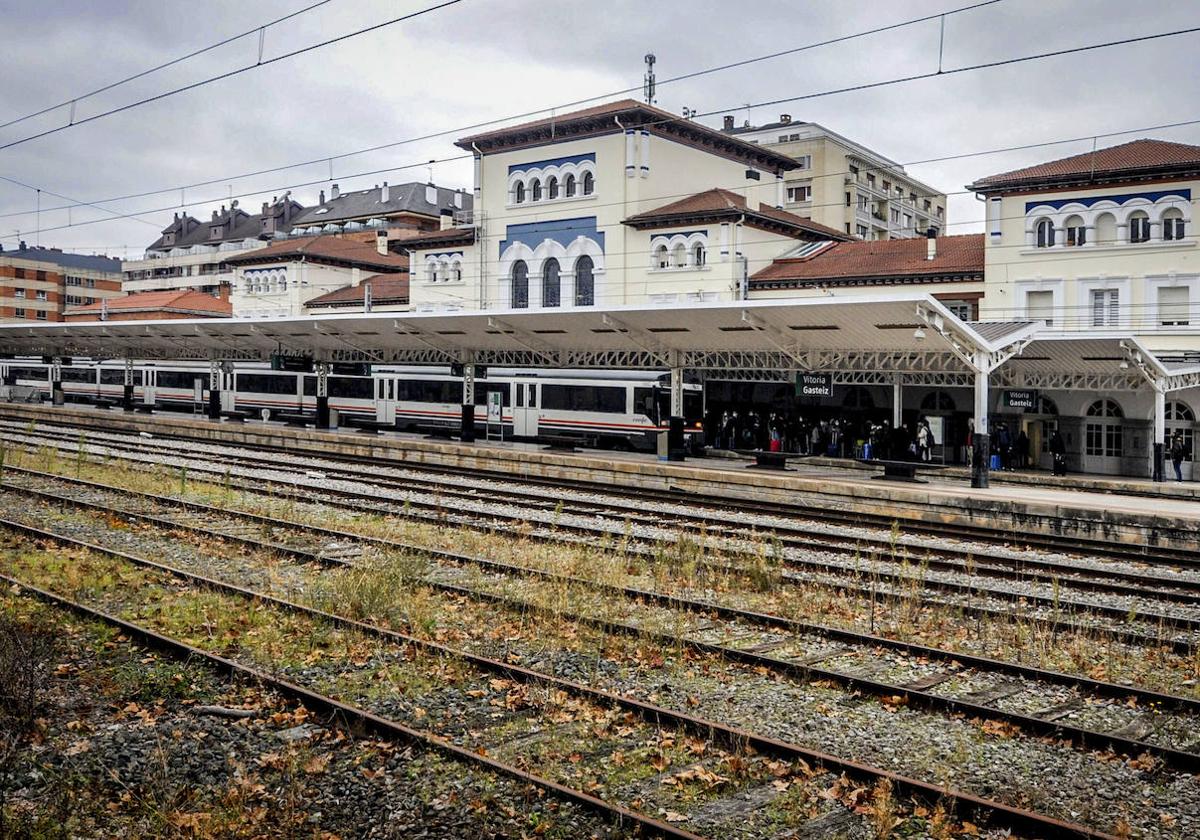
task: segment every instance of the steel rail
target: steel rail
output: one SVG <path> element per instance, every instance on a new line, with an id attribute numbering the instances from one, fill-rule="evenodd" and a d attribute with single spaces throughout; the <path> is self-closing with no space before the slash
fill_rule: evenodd
<path id="1" fill-rule="evenodd" d="M 338 462 L 378 468 L 380 464 L 445 475 L 456 475 L 546 486 L 556 490 L 567 488 L 631 499 L 634 506 L 647 500 L 674 502 L 685 501 L 718 512 L 728 509 L 730 499 L 679 490 L 664 491 L 645 488 L 632 489 L 583 479 L 543 478 L 491 469 L 436 465 L 406 460 L 383 460 L 342 454 L 307 445 L 285 446 L 224 440 L 214 441 L 204 436 L 184 434 L 175 428 L 169 432 L 176 440 L 192 440 L 239 449 L 327 459 Z M 1200 569 L 1200 550 L 1170 549 L 1147 543 L 1119 543 L 1097 538 L 1023 532 L 1017 536 L 1024 546 L 1062 553 L 1078 554 L 1090 551 L 1121 559 L 1144 562 L 1158 560 Z M 822 521 L 888 530 L 898 521 L 910 533 L 946 537 L 946 526 L 912 517 L 843 511 L 811 504 L 767 502 L 738 498 L 736 502 L 741 511 L 794 518 L 798 516 Z M 954 536 L 1011 545 L 1015 535 L 1009 530 L 973 524 L 961 523 L 954 526 Z M 79 419 L 63 420 L 50 415 L 42 415 L 39 422 L 71 429 L 82 425 Z M 113 433 L 111 429 L 94 422 L 85 427 Z"/>
<path id="2" fill-rule="evenodd" d="M 735 745 L 748 745 L 760 752 L 792 760 L 799 759 L 859 778 L 888 779 L 900 793 L 918 796 L 930 802 L 945 801 L 982 821 L 999 814 L 1010 828 L 1050 832 L 1050 836 L 1098 840 L 1117 840 L 1113 835 L 947 787 L 935 785 L 889 771 L 666 708 L 477 655 L 301 605 L 40 528 L 0 518 L 0 527 L 116 558 L 212 589 L 251 599 L 281 609 L 308 616 L 395 642 L 419 647 L 430 652 L 459 658 L 511 678 L 553 685 L 599 703 L 612 703 L 653 723 L 668 722 L 684 730 Z M 434 733 L 416 730 L 255 670 L 74 602 L 1 573 L 1 580 L 87 612 L 130 629 L 139 636 L 256 678 L 305 700 L 311 695 L 319 708 L 389 725 L 396 733 L 428 743 L 453 754 L 473 757 L 489 767 L 606 813 L 614 813 L 652 829 L 656 836 L 698 838 L 693 834 L 600 799 L 455 746 Z"/>
<path id="3" fill-rule="evenodd" d="M 1176 616 L 1027 593 L 1017 593 L 967 583 L 920 579 L 922 588 L 974 597 L 982 595 L 1012 602 L 1024 602 L 1058 610 L 1065 607 L 1076 611 L 1126 621 L 1133 615 L 1146 622 L 1157 622 L 1159 626 L 1195 632 L 1200 629 L 1200 619 Z M 781 562 L 790 568 L 821 572 L 843 577 L 870 577 L 902 587 L 918 579 L 900 573 L 883 570 L 849 569 L 815 559 L 782 558 Z M 1112 638 L 1136 645 L 1163 645 L 1180 654 L 1190 654 L 1196 645 L 1188 639 L 1168 639 L 1115 628 L 1103 628 Z M 376 507 L 381 511 L 443 526 L 479 527 L 445 517 L 418 513 L 408 510 L 402 513 Z M 842 591 L 858 594 L 872 594 L 872 587 L 847 582 L 823 581 L 822 585 Z M 980 605 L 953 603 L 970 614 L 1011 617 L 1010 612 Z M 1021 616 L 1025 620 L 1053 629 L 1074 628 L 1076 624 L 1038 616 Z M 548 527 L 578 533 L 600 533 L 606 537 L 614 536 L 611 532 L 579 526 L 553 526 Z M 575 543 L 560 536 L 533 533 L 528 538 L 548 543 Z M 382 502 L 378 497 L 353 491 L 332 491 L 354 498 Z M 704 562 L 707 567 L 718 571 L 739 573 L 739 567 Z M 789 585 L 802 585 L 804 579 L 793 576 L 783 576 L 780 581 Z M 731 555 L 752 558 L 757 556 L 752 551 L 734 550 Z M 629 552 L 654 556 L 647 550 L 630 547 Z M 915 597 L 893 592 L 893 597 L 911 601 Z M 351 509 L 362 510 L 363 504 L 354 504 Z M 1153 598 L 1152 593 L 1143 593 L 1142 597 Z M 512 520 L 516 517 L 496 516 Z M 319 492 L 331 492 L 321 487 Z M 53 476 L 65 480 L 64 476 Z"/>
<path id="4" fill-rule="evenodd" d="M 515 611 L 533 609 L 607 632 L 650 638 L 665 646 L 681 642 L 699 652 L 717 655 L 729 661 L 760 667 L 804 680 L 828 680 L 844 688 L 864 692 L 877 697 L 904 696 L 911 706 L 928 710 L 986 717 L 1012 723 L 1039 735 L 1064 739 L 1085 748 L 1117 750 L 1131 756 L 1149 754 L 1169 765 L 1192 773 L 1200 769 L 1200 755 L 1116 734 L 1048 720 L 1032 715 L 945 696 L 900 684 L 887 683 L 834 670 L 763 655 L 753 651 L 650 631 L 636 625 L 592 617 L 562 609 L 549 610 L 519 599 L 445 582 L 426 580 L 425 584 L 439 591 L 498 604 Z M 80 500 L 74 503 L 149 523 L 161 528 L 185 529 L 202 535 L 219 536 L 256 549 L 283 553 L 301 561 L 336 567 L 353 567 L 351 561 L 327 557 L 314 551 L 248 537 L 208 531 L 209 523 L 180 523 L 150 514 L 107 507 L 102 504 Z M 610 587 L 626 597 L 664 603 L 678 600 L 656 593 Z M 304 528 L 282 520 L 254 515 L 243 518 L 275 526 Z M 488 560 L 492 567 L 507 567 L 503 573 L 527 574 L 530 570 Z M 1128 697 L 1138 692 L 1108 684 L 1109 696 Z M 585 581 L 544 573 L 543 577 L 601 589 Z M 460 562 L 475 562 L 478 558 L 437 551 Z M 677 607 L 694 613 L 705 612 L 699 604 L 692 602 Z M 207 512 L 238 518 L 238 514 L 199 505 Z M 370 537 L 366 543 L 396 548 L 386 540 Z M 344 539 L 355 540 L 352 533 L 325 531 Z M 55 501 L 73 503 L 72 498 L 45 494 Z M 939 658 L 962 661 L 967 658 L 948 656 L 943 652 Z M 1151 693 L 1155 697 L 1179 701 L 1184 699 Z M 1026 667 L 1036 677 L 1041 678 L 1045 672 Z M 1012 674 L 1014 670 L 1000 665 L 999 672 Z M 726 612 L 739 613 L 726 607 Z"/>

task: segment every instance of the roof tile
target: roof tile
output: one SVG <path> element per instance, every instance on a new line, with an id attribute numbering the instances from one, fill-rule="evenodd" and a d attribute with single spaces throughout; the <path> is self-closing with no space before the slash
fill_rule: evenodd
<path id="1" fill-rule="evenodd" d="M 1118 175 L 1151 172 L 1156 169 L 1186 166 L 1200 166 L 1200 146 L 1144 138 L 1118 145 L 982 178 L 970 185 L 971 189 L 980 189 L 1031 185 L 1049 180 L 1082 178 L 1092 180 Z"/>
<path id="2" fill-rule="evenodd" d="M 967 234 L 936 238 L 936 257 L 932 260 L 927 259 L 928 242 L 924 237 L 877 241 L 838 242 L 807 257 L 778 259 L 752 276 L 751 283 L 794 281 L 796 286 L 814 285 L 824 280 L 845 280 L 863 278 L 914 278 L 958 274 L 982 276 L 984 268 L 984 234 Z"/>
<path id="3" fill-rule="evenodd" d="M 272 261 L 276 262 L 302 258 L 314 261 L 346 262 L 358 267 L 377 269 L 404 270 L 408 268 L 408 257 L 391 253 L 379 254 L 375 245 L 335 235 L 292 238 L 279 241 L 265 248 L 229 256 L 225 261 L 231 264 L 252 264 Z"/>

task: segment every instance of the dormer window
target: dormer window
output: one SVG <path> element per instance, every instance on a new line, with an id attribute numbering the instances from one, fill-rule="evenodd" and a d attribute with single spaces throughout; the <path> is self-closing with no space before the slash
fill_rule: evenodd
<path id="1" fill-rule="evenodd" d="M 221 238 L 223 230 L 223 226 L 219 225 L 215 226 L 210 226 L 210 239 L 217 239 Z"/>

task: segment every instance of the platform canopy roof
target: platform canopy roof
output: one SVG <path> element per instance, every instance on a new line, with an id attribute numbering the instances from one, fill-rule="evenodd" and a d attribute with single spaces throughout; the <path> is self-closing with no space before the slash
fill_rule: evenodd
<path id="1" fill-rule="evenodd" d="M 1078 334 L 1041 332 L 1024 344 L 1019 353 L 1012 356 L 996 374 L 998 385 L 1031 388 L 1081 389 L 1095 391 L 1126 391 L 1157 387 L 1169 391 L 1200 386 L 1200 365 L 1171 363 L 1161 360 L 1132 335 L 1116 333 L 1082 335 Z"/>
<path id="2" fill-rule="evenodd" d="M 78 322 L 55 324 L 0 324 L 0 353 L 23 356 L 81 356 L 104 359 L 266 360 L 276 354 L 313 357 L 316 361 L 443 365 L 455 362 L 510 367 L 663 369 L 675 366 L 738 378 L 762 378 L 761 371 L 827 371 L 842 383 L 882 384 L 902 376 L 907 383 L 969 385 L 979 370 L 995 372 L 1021 352 L 1029 353 L 1043 327 L 1037 322 L 964 323 L 928 294 L 913 293 L 887 298 L 851 297 L 725 302 L 674 307 L 638 306 L 608 308 L 495 310 L 486 312 L 341 314 L 279 319 L 229 319 Z M 1119 361 L 1089 361 L 1084 355 L 1113 359 L 1118 355 L 1117 339 L 1099 349 L 1052 361 L 1051 367 L 1080 374 L 1127 375 Z M 1134 350 L 1154 358 L 1130 337 Z M 1029 367 L 1027 376 L 1043 373 L 1041 368 Z"/>

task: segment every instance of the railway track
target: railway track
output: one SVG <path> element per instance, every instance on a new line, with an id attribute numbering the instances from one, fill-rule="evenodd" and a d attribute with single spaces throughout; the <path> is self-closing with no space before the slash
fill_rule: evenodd
<path id="1" fill-rule="evenodd" d="M 422 485 L 429 490 L 431 484 L 450 497 L 474 497 L 461 488 L 486 480 L 504 482 L 504 492 L 522 504 L 536 508 L 569 510 L 563 490 L 605 496 L 602 506 L 593 500 L 576 509 L 582 514 L 594 513 L 597 508 L 612 511 L 619 517 L 644 515 L 646 502 L 689 506 L 675 521 L 717 532 L 742 529 L 747 514 L 781 519 L 770 527 L 782 537 L 811 537 L 813 524 L 874 528 L 886 534 L 899 522 L 906 536 L 946 538 L 946 527 L 913 519 L 898 520 L 896 516 L 843 511 L 799 502 L 787 505 L 738 499 L 736 516 L 728 513 L 730 499 L 697 494 L 637 489 L 577 480 L 538 477 L 415 462 L 389 462 L 336 454 L 314 447 L 278 447 L 222 441 L 218 446 L 250 453 L 236 456 L 244 463 L 275 469 L 305 471 L 305 466 L 290 467 L 282 458 L 302 458 L 336 467 L 367 467 L 374 476 L 382 469 L 401 469 L 415 473 L 454 478 L 455 482 L 430 480 Z M 953 528 L 954 539 L 1072 555 L 1093 555 L 1135 563 L 1157 563 L 1200 571 L 1200 544 L 1192 550 L 1027 532 L 1020 533 L 978 525 L 956 524 Z M 46 417 L 37 424 L 61 429 L 60 439 L 77 443 L 80 426 Z M 140 441 L 137 436 L 112 431 L 97 423 L 88 428 L 114 440 L 114 445 Z M 924 544 L 919 546 L 922 556 L 963 557 L 963 550 Z M 410 475 L 390 481 L 386 477 L 376 478 L 397 490 L 421 485 L 421 481 Z M 891 539 L 886 536 L 863 540 L 862 546 L 880 550 L 894 549 Z M 196 441 L 185 438 L 157 438 L 160 444 L 196 445 Z M 30 424 L 0 420 L 0 425 L 18 431 L 29 428 Z M 357 480 L 363 473 L 349 470 L 341 476 Z M 552 496 L 525 488 L 550 488 Z M 986 550 L 972 549 L 971 555 L 986 555 Z"/>
<path id="2" fill-rule="evenodd" d="M 1011 567 L 1009 576 L 994 576 L 989 568 L 1009 558 L 998 556 L 978 567 L 968 551 L 958 568 L 959 576 L 929 576 L 929 561 L 889 543 L 890 553 L 872 553 L 855 561 L 837 561 L 795 552 L 777 558 L 795 572 L 816 573 L 828 577 L 851 578 L 851 582 L 822 581 L 848 592 L 864 593 L 864 577 L 900 590 L 911 585 L 918 574 L 921 589 L 949 594 L 972 614 L 997 614 L 997 609 L 973 603 L 981 595 L 995 599 L 996 603 L 1022 604 L 1057 614 L 1064 612 L 1094 614 L 1124 625 L 1133 617 L 1151 630 L 1138 634 L 1116 627 L 1117 637 L 1135 644 L 1168 644 L 1175 652 L 1188 653 L 1200 628 L 1196 588 L 1200 581 L 1183 576 L 1176 579 L 1134 572 L 1129 582 L 1114 582 L 1110 576 L 1124 573 L 1102 568 L 1100 577 L 1091 577 L 1094 567 L 1060 564 L 1062 577 L 1042 574 L 1029 581 Z M 292 484 L 300 492 L 346 500 L 351 507 L 410 517 L 434 524 L 493 529 L 503 522 L 510 528 L 525 523 L 527 512 L 483 512 L 447 511 L 445 499 L 417 500 L 408 491 L 401 505 L 381 494 L 390 488 L 378 485 L 378 477 L 355 474 L 351 489 L 328 486 L 331 477 L 325 473 L 315 480 L 309 470 L 263 467 L 284 477 L 258 480 L 261 489 L 277 482 Z M 566 534 L 589 540 L 614 540 L 627 533 L 617 527 L 568 523 L 552 518 L 530 537 L 560 542 Z M 192 474 L 206 473 L 229 485 L 234 471 L 248 468 L 216 460 L 209 461 L 193 456 L 177 465 Z M 1086 592 L 1107 591 L 1130 600 L 1113 603 L 1069 595 L 1077 588 Z M 755 560 L 759 549 L 722 545 L 722 554 L 735 558 Z M 150 463 L 160 462 L 128 445 L 121 449 L 124 458 Z M 845 539 L 842 553 L 863 551 L 855 536 Z M 806 580 L 806 576 L 788 575 L 783 582 L 794 584 Z M 676 534 L 657 534 L 660 543 L 677 539 Z M 1156 604 L 1172 605 L 1167 611 L 1155 609 Z M 1184 637 L 1165 635 L 1177 631 L 1188 634 Z M 247 487 L 239 473 L 238 487 Z M 1037 588 L 1023 588 L 1017 584 L 1033 585 Z"/>
<path id="3" fill-rule="evenodd" d="M 56 504 L 70 504 L 170 530 L 184 530 L 198 537 L 219 536 L 260 552 L 284 554 L 299 562 L 336 566 L 354 565 L 372 548 L 417 553 L 453 569 L 471 566 L 485 571 L 499 581 L 530 578 L 592 589 L 640 603 L 683 612 L 694 618 L 687 629 L 676 636 L 647 630 L 647 621 L 621 622 L 558 609 L 558 616 L 612 633 L 630 634 L 668 645 L 682 642 L 697 651 L 802 680 L 825 680 L 847 689 L 882 698 L 903 697 L 909 705 L 942 713 L 979 716 L 1014 724 L 1034 734 L 1065 739 L 1084 747 L 1116 750 L 1130 756 L 1149 755 L 1188 772 L 1200 769 L 1200 744 L 1194 734 L 1200 721 L 1200 701 L 1043 670 L 794 621 L 645 590 L 610 585 L 512 564 L 224 508 L 218 508 L 74 479 L 39 477 L 84 493 L 83 497 L 28 486 L 10 487 Z M 515 611 L 529 610 L 531 601 L 513 596 L 513 586 L 482 586 L 475 578 L 466 586 L 454 575 L 428 575 L 424 583 L 445 593 L 495 602 Z M 1066 720 L 1067 716 L 1084 712 L 1096 716 L 1101 705 L 1110 727 L 1103 731 Z M 881 676 L 896 669 L 905 673 L 903 682 L 889 681 Z M 914 672 L 913 658 L 929 660 Z"/>
<path id="4" fill-rule="evenodd" d="M 162 599 L 165 586 L 182 603 L 193 587 L 214 594 L 208 604 L 223 614 L 238 614 L 250 606 L 301 618 L 308 626 L 327 625 L 371 639 L 378 646 L 364 663 L 353 663 L 369 670 L 372 662 L 419 657 L 459 661 L 472 672 L 456 680 L 456 696 L 479 696 L 493 700 L 507 691 L 506 702 L 483 704 L 482 710 L 468 710 L 465 722 L 460 708 L 452 720 L 430 720 L 424 730 L 371 712 L 342 699 L 202 647 L 196 647 L 137 623 L 120 619 L 95 604 L 84 604 L 10 575 L 0 576 L 4 582 L 28 589 L 40 597 L 118 626 L 141 640 L 185 657 L 198 657 L 223 670 L 257 679 L 317 709 L 382 735 L 420 743 L 524 781 L 636 827 L 652 837 L 694 837 L 699 836 L 646 814 L 644 800 L 625 791 L 604 791 L 604 798 L 522 769 L 518 764 L 537 759 L 539 739 L 512 734 L 562 729 L 553 712 L 562 704 L 540 702 L 530 694 L 510 691 L 510 685 L 533 686 L 570 696 L 585 705 L 573 708 L 576 716 L 605 726 L 581 727 L 607 751 L 651 742 L 666 743 L 662 730 L 667 728 L 718 744 L 721 752 L 701 763 L 717 767 L 714 759 L 750 749 L 743 761 L 753 763 L 755 754 L 872 782 L 885 778 L 899 793 L 929 802 L 949 802 L 956 813 L 1037 836 L 1093 838 L 1109 837 L 1095 829 L 922 781 L 614 693 L 339 616 L 137 556 L 17 522 L 3 521 L 0 526 L 29 538 L 82 549 L 143 571 L 148 579 L 120 577 L 133 590 L 119 595 L 135 599 L 126 610 L 160 611 L 173 604 L 137 604 L 136 593 L 150 599 Z M 596 758 L 591 749 L 568 757 L 571 776 L 589 776 L 588 762 Z M 729 773 L 733 787 L 774 781 L 769 777 L 740 779 Z M 702 797 L 690 805 L 710 804 L 712 797 Z M 566 772 L 556 765 L 546 772 Z M 528 726 L 536 716 L 541 726 Z M 619 710 L 617 718 L 604 710 Z M 688 818 L 675 814 L 675 823 Z M 614 720 L 622 725 L 611 732 Z"/>

